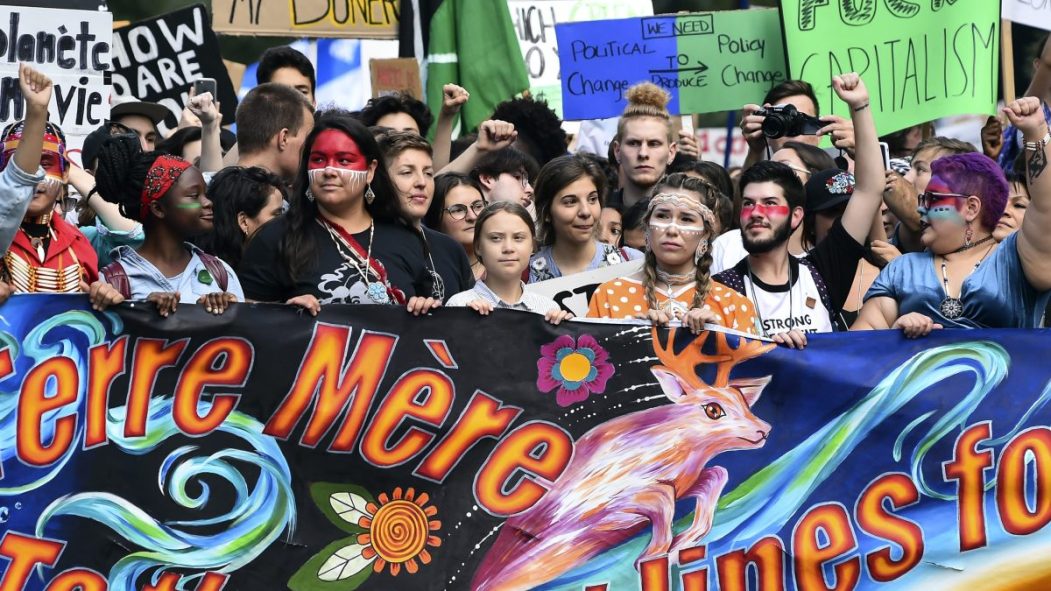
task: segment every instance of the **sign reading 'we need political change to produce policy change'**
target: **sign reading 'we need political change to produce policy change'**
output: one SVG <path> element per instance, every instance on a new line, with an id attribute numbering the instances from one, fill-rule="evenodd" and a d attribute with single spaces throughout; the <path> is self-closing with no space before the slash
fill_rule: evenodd
<path id="1" fill-rule="evenodd" d="M 744 104 L 760 100 L 769 88 L 787 79 L 779 19 L 776 9 L 762 9 L 556 24 L 561 76 L 564 118 L 570 120 L 619 116 L 626 104 L 625 93 L 630 86 L 645 81 L 653 82 L 671 93 L 670 112 L 684 114 L 738 109 Z"/>
<path id="2" fill-rule="evenodd" d="M 879 133 L 887 133 L 944 116 L 975 113 L 994 113 L 998 94 L 1000 2 L 993 0 L 941 0 L 834 2 L 827 0 L 784 0 L 781 5 L 791 78 L 809 81 L 816 89 L 823 114 L 833 113 L 849 117 L 848 107 L 836 98 L 830 83 L 832 76 L 852 71 L 860 73 L 871 94 L 871 102 Z"/>

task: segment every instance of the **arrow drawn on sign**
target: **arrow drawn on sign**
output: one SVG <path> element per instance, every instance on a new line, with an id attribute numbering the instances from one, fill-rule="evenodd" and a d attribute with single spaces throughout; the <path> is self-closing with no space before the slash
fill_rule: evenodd
<path id="1" fill-rule="evenodd" d="M 709 67 L 699 60 L 697 60 L 697 66 L 693 67 L 684 67 L 673 69 L 652 69 L 648 72 L 652 74 L 667 73 L 678 73 L 691 72 L 702 73 L 708 70 Z"/>

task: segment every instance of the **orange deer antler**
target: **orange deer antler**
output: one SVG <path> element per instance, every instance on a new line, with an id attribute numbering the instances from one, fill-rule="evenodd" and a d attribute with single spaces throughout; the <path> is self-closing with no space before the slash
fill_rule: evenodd
<path id="1" fill-rule="evenodd" d="M 679 353 L 675 353 L 674 345 L 677 328 L 670 328 L 666 345 L 661 344 L 656 326 L 652 330 L 652 338 L 655 354 L 664 366 L 676 373 L 692 386 L 699 387 L 706 385 L 696 374 L 696 368 L 702 365 L 715 363 L 717 367 L 715 379 L 711 387 L 725 387 L 729 385 L 730 373 L 733 367 L 747 360 L 758 357 L 775 347 L 774 344 L 740 337 L 736 348 L 729 345 L 727 338 L 727 333 L 715 331 L 704 331 L 698 335 Z M 714 333 L 716 349 L 714 354 L 703 353 L 702 349 Z"/>

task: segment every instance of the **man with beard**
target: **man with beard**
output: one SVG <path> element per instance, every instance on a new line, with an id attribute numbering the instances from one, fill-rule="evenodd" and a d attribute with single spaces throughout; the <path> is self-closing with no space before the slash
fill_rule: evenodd
<path id="1" fill-rule="evenodd" d="M 882 201 L 883 165 L 866 88 L 855 73 L 832 78 L 837 95 L 850 106 L 857 135 L 857 184 L 850 183 L 847 175 L 818 175 L 805 189 L 795 173 L 787 164 L 764 160 L 748 169 L 741 177 L 742 207 L 740 217 L 744 247 L 749 254 L 736 265 L 714 276 L 715 280 L 735 289 L 750 299 L 760 322 L 762 334 L 789 346 L 801 347 L 806 345 L 805 333 L 829 332 L 835 329 L 834 321 L 850 290 L 859 259 L 865 254 L 864 244 Z M 826 191 L 835 196 L 852 194 L 841 217 L 834 222 L 826 237 L 801 259 L 789 255 L 788 238 L 804 218 L 804 198 L 809 191 Z"/>

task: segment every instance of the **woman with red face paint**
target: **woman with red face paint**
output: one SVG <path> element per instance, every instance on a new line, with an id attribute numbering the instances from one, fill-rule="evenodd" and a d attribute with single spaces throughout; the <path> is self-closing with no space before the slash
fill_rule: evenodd
<path id="1" fill-rule="evenodd" d="M 920 337 L 937 328 L 1025 328 L 1037 326 L 1051 292 L 1051 173 L 1046 172 L 1051 139 L 1039 99 L 1029 96 L 1012 102 L 1003 112 L 1025 134 L 1026 173 L 1032 201 L 1019 230 L 997 243 L 994 234 L 1007 202 L 1009 187 L 1000 167 L 981 153 L 941 157 L 931 164 L 931 178 L 919 200 L 921 219 L 921 238 L 927 252 L 905 254 L 891 262 L 879 275 L 869 292 L 854 329 L 902 329 L 907 337 Z"/>
<path id="2" fill-rule="evenodd" d="M 198 169 L 183 159 L 156 151 L 144 153 L 136 136 L 127 134 L 107 138 L 100 147 L 96 177 L 97 188 L 103 198 L 118 205 L 122 216 L 142 222 L 146 239 L 138 250 L 124 245 L 114 250 L 112 263 L 101 270 L 102 277 L 126 299 L 144 300 L 155 304 L 161 317 L 176 312 L 178 304 L 201 304 L 209 313 L 222 314 L 232 302 L 243 301 L 243 294 L 237 277 L 228 264 L 187 242 L 190 238 L 204 234 L 212 229 L 212 204 L 205 194 L 205 180 Z"/>
<path id="3" fill-rule="evenodd" d="M 301 168 L 288 213 L 264 225 L 247 244 L 239 271 L 249 300 L 297 304 L 316 316 L 322 303 L 407 305 L 410 312 L 417 314 L 435 307 L 435 299 L 421 296 L 429 293 L 430 280 L 416 234 L 403 223 L 379 147 L 368 129 L 344 112 L 336 110 L 321 113 L 305 143 Z"/>

